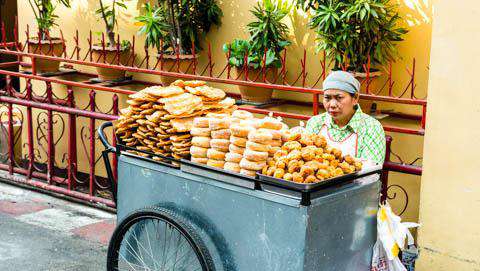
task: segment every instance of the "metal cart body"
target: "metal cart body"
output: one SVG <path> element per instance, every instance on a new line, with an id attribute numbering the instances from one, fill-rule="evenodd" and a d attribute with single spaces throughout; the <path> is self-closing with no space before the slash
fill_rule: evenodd
<path id="1" fill-rule="evenodd" d="M 217 176 L 211 178 L 173 168 L 123 153 L 118 158 L 118 189 L 117 218 L 119 222 L 130 213 L 147 206 L 159 206 L 170 210 L 188 220 L 203 239 L 214 260 L 216 270 L 242 271 L 246 270 L 279 271 L 318 270 L 370 270 L 372 247 L 376 240 L 376 212 L 378 208 L 380 184 L 380 177 L 377 173 L 348 184 L 321 191 L 321 195 L 311 200 L 310 206 L 301 205 L 299 199 L 229 183 Z"/>

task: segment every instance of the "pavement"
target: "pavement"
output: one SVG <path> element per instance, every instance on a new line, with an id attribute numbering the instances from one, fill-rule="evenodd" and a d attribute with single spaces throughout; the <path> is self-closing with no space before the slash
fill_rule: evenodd
<path id="1" fill-rule="evenodd" d="M 105 270 L 108 242 L 115 226 L 115 215 L 101 210 L 70 202 L 32 191 L 5 184 L 0 182 L 0 271 L 88 271 Z"/>

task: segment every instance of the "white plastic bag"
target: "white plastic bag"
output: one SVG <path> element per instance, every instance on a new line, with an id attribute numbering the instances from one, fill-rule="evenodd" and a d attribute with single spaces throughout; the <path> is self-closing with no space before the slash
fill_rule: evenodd
<path id="1" fill-rule="evenodd" d="M 384 205 L 380 205 L 380 208 L 377 214 L 377 241 L 373 249 L 372 266 L 371 271 L 407 271 L 398 256 L 400 251 L 406 248 L 405 239 L 407 239 L 407 245 L 413 245 L 414 241 L 413 237 L 409 230 L 411 228 L 421 226 L 416 223 L 402 223 L 401 218 L 393 213 L 389 204 L 387 203 Z"/>

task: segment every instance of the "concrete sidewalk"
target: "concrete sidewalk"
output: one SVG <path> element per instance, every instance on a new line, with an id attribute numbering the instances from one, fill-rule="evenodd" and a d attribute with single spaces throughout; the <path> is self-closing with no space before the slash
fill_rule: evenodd
<path id="1" fill-rule="evenodd" d="M 89 270 L 105 270 L 108 241 L 114 228 L 115 215 L 92 208 L 59 199 L 35 192 L 0 183 L 0 270 L 4 271 L 15 270 L 29 271 L 58 270 L 73 270 L 78 271 Z"/>

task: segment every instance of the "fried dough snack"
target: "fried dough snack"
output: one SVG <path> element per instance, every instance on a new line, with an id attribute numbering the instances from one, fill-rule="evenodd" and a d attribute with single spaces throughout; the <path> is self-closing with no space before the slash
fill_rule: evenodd
<path id="1" fill-rule="evenodd" d="M 323 181 L 332 178 L 356 172 L 362 170 L 362 163 L 350 155 L 342 156 L 342 151 L 327 145 L 327 141 L 325 136 L 305 133 L 284 133 L 281 137 L 287 137 L 287 141 L 273 154 L 273 156 L 262 169 L 262 174 L 290 181 L 301 183 L 314 183 Z M 266 128 L 261 128 L 260 131 L 266 131 Z M 247 142 L 247 150 L 249 146 Z M 271 150 L 275 147 L 270 147 Z"/>

